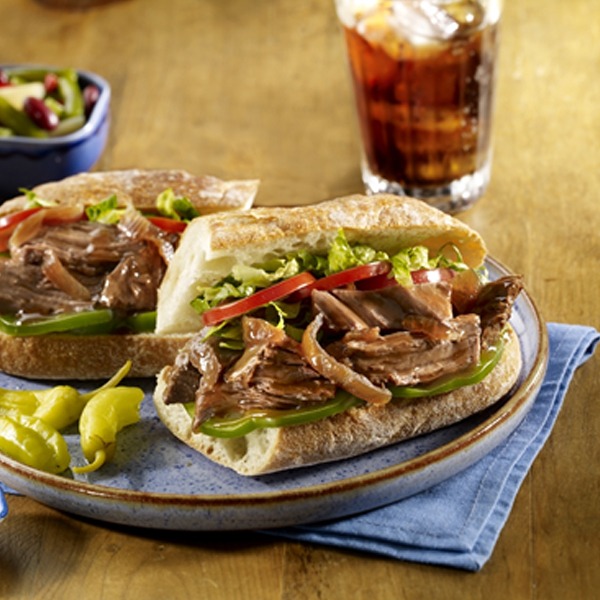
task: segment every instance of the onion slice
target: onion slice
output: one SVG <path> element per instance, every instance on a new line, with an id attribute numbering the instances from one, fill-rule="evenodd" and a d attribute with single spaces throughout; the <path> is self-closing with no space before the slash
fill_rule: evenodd
<path id="1" fill-rule="evenodd" d="M 60 206 L 45 208 L 32 214 L 18 224 L 11 235 L 9 242 L 9 249 L 12 254 L 19 247 L 37 235 L 43 224 L 53 225 L 68 222 L 74 222 L 84 218 L 84 208 L 80 205 L 65 205 Z"/>
<path id="2" fill-rule="evenodd" d="M 391 392 L 386 388 L 379 387 L 370 382 L 365 376 L 357 373 L 350 368 L 336 360 L 321 347 L 316 338 L 318 331 L 324 323 L 323 313 L 318 313 L 303 333 L 302 344 L 303 353 L 310 364 L 317 372 L 354 396 L 372 404 L 380 405 L 388 403 L 392 397 Z"/>

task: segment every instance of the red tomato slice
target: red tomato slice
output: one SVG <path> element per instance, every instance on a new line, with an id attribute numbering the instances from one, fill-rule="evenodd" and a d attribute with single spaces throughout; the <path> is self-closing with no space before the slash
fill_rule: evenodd
<path id="1" fill-rule="evenodd" d="M 304 272 L 277 283 L 269 287 L 263 289 L 247 297 L 225 304 L 210 309 L 202 314 L 203 321 L 206 326 L 212 326 L 229 319 L 240 316 L 259 307 L 281 299 L 313 283 L 316 279 L 308 272 Z"/>
<path id="2" fill-rule="evenodd" d="M 350 284 L 377 277 L 386 277 L 391 269 L 391 263 L 384 261 L 371 263 L 350 268 L 330 275 L 322 278 L 296 292 L 290 300 L 297 301 L 309 296 L 313 290 L 327 291 Z"/>
<path id="3" fill-rule="evenodd" d="M 41 210 L 41 207 L 34 207 L 36 208 L 27 209 L 0 217 L 0 252 L 5 252 L 8 248 L 8 242 L 12 233 L 17 225 L 33 214 Z"/>
<path id="4" fill-rule="evenodd" d="M 188 224 L 184 221 L 180 221 L 166 217 L 154 216 L 150 216 L 146 219 L 162 230 L 171 233 L 182 233 L 186 228 Z"/>
<path id="5" fill-rule="evenodd" d="M 450 281 L 454 276 L 454 270 L 447 268 L 439 268 L 435 269 L 423 269 L 412 272 L 411 275 L 414 284 L 431 283 L 436 283 L 444 281 Z"/>
<path id="6" fill-rule="evenodd" d="M 18 212 L 8 214 L 0 217 L 0 232 L 4 233 L 4 229 L 8 228 L 12 229 L 19 223 L 24 220 L 29 216 L 41 210 L 43 207 L 35 207 L 30 209 L 26 209 Z"/>
<path id="7" fill-rule="evenodd" d="M 364 291 L 373 291 L 396 285 L 398 284 L 395 278 L 387 273 L 377 275 L 361 281 L 357 283 L 357 289 Z"/>

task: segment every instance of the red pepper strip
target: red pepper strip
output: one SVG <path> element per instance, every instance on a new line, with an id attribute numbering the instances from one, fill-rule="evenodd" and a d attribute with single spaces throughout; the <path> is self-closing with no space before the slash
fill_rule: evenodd
<path id="1" fill-rule="evenodd" d="M 259 307 L 283 298 L 314 282 L 315 278 L 308 272 L 303 272 L 259 291 L 247 297 L 225 304 L 217 306 L 206 311 L 202 314 L 203 321 L 206 326 L 212 326 L 229 319 L 242 315 Z"/>
<path id="2" fill-rule="evenodd" d="M 34 207 L 36 208 L 27 209 L 0 217 L 0 252 L 5 252 L 8 248 L 8 242 L 12 233 L 18 224 L 33 214 L 41 210 L 43 207 Z"/>
<path id="3" fill-rule="evenodd" d="M 310 295 L 313 290 L 326 291 L 379 276 L 386 277 L 391 270 L 391 264 L 387 261 L 380 261 L 364 265 L 361 265 L 344 270 L 316 280 L 311 285 L 307 286 L 296 292 L 290 298 L 290 302 L 298 301 Z M 390 281 L 394 282 L 393 277 Z"/>
<path id="4" fill-rule="evenodd" d="M 153 224 L 160 229 L 169 233 L 181 233 L 186 229 L 187 225 L 186 221 L 181 221 L 173 219 L 167 217 L 153 216 L 147 216 L 146 218 Z"/>

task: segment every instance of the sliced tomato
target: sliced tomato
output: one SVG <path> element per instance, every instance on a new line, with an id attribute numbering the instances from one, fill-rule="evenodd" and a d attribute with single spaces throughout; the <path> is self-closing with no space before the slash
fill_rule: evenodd
<path id="1" fill-rule="evenodd" d="M 217 306 L 208 310 L 202 314 L 203 321 L 206 326 L 213 326 L 226 320 L 240 316 L 257 308 L 286 297 L 313 283 L 316 279 L 308 272 L 304 272 L 277 283 L 269 287 L 262 289 L 247 297 L 225 304 Z"/>
<path id="2" fill-rule="evenodd" d="M 436 269 L 423 269 L 412 272 L 411 277 L 414 284 L 432 283 L 436 283 L 444 281 L 451 281 L 455 273 L 452 269 L 446 268 L 438 268 Z"/>
<path id="3" fill-rule="evenodd" d="M 377 277 L 382 277 L 386 278 L 391 269 L 391 264 L 387 261 L 376 262 L 358 266 L 347 269 L 316 280 L 312 284 L 305 287 L 295 293 L 291 299 L 293 301 L 298 301 L 310 295 L 313 290 L 328 291 L 340 287 L 368 280 Z"/>
<path id="4" fill-rule="evenodd" d="M 383 274 L 377 275 L 361 281 L 357 283 L 356 287 L 360 290 L 365 291 L 373 291 L 378 290 L 392 286 L 398 285 L 396 279 L 389 273 L 385 273 Z"/>
<path id="5" fill-rule="evenodd" d="M 186 221 L 181 221 L 173 219 L 167 217 L 155 216 L 150 216 L 146 219 L 162 230 L 171 233 L 181 233 L 186 229 L 187 225 Z"/>
<path id="6" fill-rule="evenodd" d="M 26 209 L 21 211 L 4 215 L 5 216 L 0 217 L 0 232 L 4 233 L 4 230 L 8 228 L 12 230 L 17 224 L 24 220 L 32 214 L 36 213 L 42 209 L 42 207 L 35 207 L 30 209 Z"/>
<path id="7" fill-rule="evenodd" d="M 36 208 L 27 209 L 17 212 L 8 214 L 0 217 L 0 252 L 5 252 L 8 248 L 8 242 L 12 233 L 19 223 L 23 221 L 33 214 L 40 211 L 42 207 L 34 207 Z"/>

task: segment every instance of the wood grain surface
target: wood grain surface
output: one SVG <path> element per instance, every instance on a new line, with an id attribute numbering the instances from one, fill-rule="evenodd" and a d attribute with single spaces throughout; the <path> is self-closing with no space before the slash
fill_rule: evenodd
<path id="1" fill-rule="evenodd" d="M 229 178 L 260 178 L 259 204 L 305 204 L 362 190 L 358 168 L 358 138 L 342 40 L 332 4 L 327 0 L 129 0 L 100 3 L 0 0 L 0 61 L 55 64 L 93 70 L 112 83 L 112 123 L 108 146 L 96 169 L 172 167 Z M 577 372 L 554 430 L 523 485 L 490 561 L 477 575 L 346 551 L 270 539 L 254 533 L 180 533 L 147 531 L 96 523 L 61 513 L 23 497 L 9 496 L 10 515 L 0 526 L 0 598 L 120 599 L 124 598 L 306 600 L 323 598 L 536 600 L 597 599 L 600 588 L 600 365 L 597 356 Z M 547 320 L 600 326 L 600 3 L 596 0 L 512 0 L 505 3 L 495 129 L 495 153 L 492 182 L 484 199 L 460 217 L 483 233 L 492 255 L 526 277 L 527 287 Z"/>

